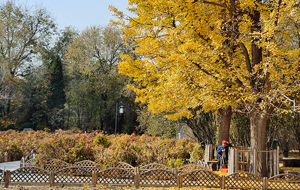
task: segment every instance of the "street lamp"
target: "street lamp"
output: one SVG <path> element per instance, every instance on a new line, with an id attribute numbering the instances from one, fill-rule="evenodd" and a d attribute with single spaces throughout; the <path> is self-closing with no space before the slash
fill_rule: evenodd
<path id="1" fill-rule="evenodd" d="M 119 107 L 119 112 L 120 114 L 124 113 L 124 108 L 122 102 L 117 102 L 116 105 L 116 110 L 115 125 L 115 135 L 116 137 L 117 129 L 117 121 L 118 109 Z"/>

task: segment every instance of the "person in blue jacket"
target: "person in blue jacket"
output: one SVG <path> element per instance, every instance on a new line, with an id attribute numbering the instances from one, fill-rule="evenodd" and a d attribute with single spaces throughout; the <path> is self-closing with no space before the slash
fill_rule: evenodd
<path id="1" fill-rule="evenodd" d="M 225 140 L 223 140 L 222 142 L 222 146 L 221 144 L 217 149 L 218 156 L 217 156 L 219 164 L 219 170 L 223 169 L 222 168 L 222 165 L 224 160 L 225 152 L 225 148 L 228 144 L 229 143 Z"/>

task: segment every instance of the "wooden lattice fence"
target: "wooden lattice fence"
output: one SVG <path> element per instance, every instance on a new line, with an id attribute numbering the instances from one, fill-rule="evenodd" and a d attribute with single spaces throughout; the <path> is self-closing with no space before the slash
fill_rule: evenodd
<path id="1" fill-rule="evenodd" d="M 264 178 L 254 174 L 246 172 L 239 172 L 241 173 L 236 173 L 229 175 L 225 177 L 225 186 L 231 188 L 239 188 L 256 189 L 263 189 L 264 185 Z"/>
<path id="2" fill-rule="evenodd" d="M 84 169 L 91 172 L 97 172 L 101 170 L 101 166 L 95 162 L 88 160 L 83 160 L 85 161 L 81 161 L 74 164 L 73 167 L 76 167 Z"/>
<path id="3" fill-rule="evenodd" d="M 134 173 L 135 171 L 135 167 L 134 167 L 131 165 L 127 163 L 123 162 L 117 162 L 115 167 L 119 168 L 123 168 L 128 170 L 129 171 Z"/>
<path id="4" fill-rule="evenodd" d="M 50 185 L 52 186 L 55 184 L 74 185 L 91 184 L 93 183 L 93 177 L 92 172 L 85 170 L 81 168 L 75 167 L 66 167 L 68 168 L 64 168 L 55 172 L 54 173 L 50 180 Z"/>
<path id="5" fill-rule="evenodd" d="M 204 167 L 200 165 L 194 164 L 189 164 L 184 166 L 183 166 L 175 170 L 177 174 L 182 174 L 187 173 L 194 170 L 201 170 L 212 171 L 211 168 L 207 169 L 207 167 Z"/>
<path id="6" fill-rule="evenodd" d="M 165 165 L 156 163 L 151 163 L 153 164 L 149 164 L 139 167 L 139 171 L 146 171 L 150 170 L 157 169 L 167 170 L 173 172 L 173 169 Z"/>
<path id="7" fill-rule="evenodd" d="M 49 184 L 49 181 L 50 173 L 40 168 L 36 167 L 23 167 L 10 172 L 11 171 L 7 171 L 8 174 L 6 175 L 8 176 L 6 180 L 10 181 L 9 182 L 9 184 L 28 184 L 26 185 L 35 184 L 42 185 Z"/>
<path id="8" fill-rule="evenodd" d="M 135 183 L 135 178 L 136 174 L 126 169 L 120 168 L 108 168 L 97 173 L 96 175 L 97 183 L 101 184 L 120 185 L 134 185 Z"/>
<path id="9" fill-rule="evenodd" d="M 55 172 L 67 167 L 69 167 L 69 164 L 61 160 L 57 159 L 52 159 L 48 161 L 43 167 L 46 171 L 50 171 Z"/>
<path id="10" fill-rule="evenodd" d="M 296 175 L 290 174 L 282 174 L 269 178 L 270 179 L 266 180 L 266 184 L 268 187 L 268 189 L 277 190 L 287 189 L 290 190 L 299 190 L 300 188 L 300 177 Z"/>
<path id="11" fill-rule="evenodd" d="M 177 176 L 173 171 L 161 169 L 151 169 L 138 174 L 137 173 L 138 177 L 139 186 L 160 186 L 167 187 L 174 186 L 178 186 L 177 183 Z"/>
<path id="12" fill-rule="evenodd" d="M 209 187 L 220 188 L 221 186 L 221 177 L 217 175 L 210 171 L 200 170 L 196 170 L 183 174 L 179 174 L 180 177 L 179 182 L 179 187 L 185 187 L 194 186 Z"/>
<path id="13" fill-rule="evenodd" d="M 119 185 L 131 185 L 137 187 L 143 186 L 154 187 L 160 186 L 163 187 L 197 187 L 214 188 L 229 189 L 227 188 L 250 189 L 280 190 L 284 189 L 289 190 L 300 190 L 300 177 L 292 174 L 283 174 L 268 178 L 263 178 L 251 173 L 243 172 L 235 173 L 228 176 L 219 176 L 211 171 L 203 170 L 195 170 L 185 173 L 175 172 L 171 170 L 159 169 L 151 169 L 144 171 L 139 171 L 138 167 L 134 168 L 134 172 L 124 168 L 110 168 L 98 171 L 91 172 L 79 167 L 69 167 L 61 169 L 55 172 L 50 172 L 41 168 L 33 167 L 25 167 L 12 171 L 4 171 L 4 175 L 2 178 L 6 186 L 19 184 L 22 185 L 48 185 L 52 186 L 63 185 L 80 185 L 89 184 L 95 186 L 98 184 Z"/>

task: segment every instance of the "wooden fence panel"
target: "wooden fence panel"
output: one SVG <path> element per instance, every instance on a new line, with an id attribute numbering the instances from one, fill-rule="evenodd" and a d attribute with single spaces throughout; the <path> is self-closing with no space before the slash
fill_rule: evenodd
<path id="1" fill-rule="evenodd" d="M 172 171 L 161 169 L 152 169 L 154 170 L 150 170 L 140 173 L 139 176 L 139 186 L 164 186 L 162 187 L 178 186 L 177 181 L 177 175 L 175 175 Z"/>
<path id="2" fill-rule="evenodd" d="M 196 186 L 209 187 L 220 188 L 220 179 L 221 177 L 214 173 L 210 171 L 200 170 L 195 170 L 181 175 L 182 177 L 182 186 Z"/>
<path id="3" fill-rule="evenodd" d="M 66 167 L 68 168 L 64 168 L 55 172 L 54 173 L 54 185 L 58 184 L 69 185 L 78 185 L 89 184 L 93 184 L 92 176 L 92 172 L 84 170 L 84 169 L 77 167 Z"/>
<path id="4" fill-rule="evenodd" d="M 57 159 L 51 159 L 53 160 L 49 160 L 45 165 L 44 168 L 45 170 L 51 172 L 49 171 L 55 172 L 60 170 L 69 166 L 67 163 L 61 160 Z"/>
<path id="5" fill-rule="evenodd" d="M 285 189 L 290 190 L 299 190 L 300 188 L 300 177 L 296 175 L 290 174 L 282 174 L 275 176 L 268 179 L 267 182 L 268 186 L 268 190 L 281 190 Z"/>
<path id="6" fill-rule="evenodd" d="M 206 170 L 211 171 L 211 169 L 209 169 L 200 165 L 194 164 L 190 164 L 183 166 L 177 169 L 176 172 L 178 174 L 182 174 L 187 173 L 194 170 Z"/>
<path id="7" fill-rule="evenodd" d="M 91 172 L 99 172 L 100 170 L 100 166 L 95 162 L 88 160 L 84 160 L 79 162 L 78 162 L 73 165 L 73 167 L 77 167 Z"/>
<path id="8" fill-rule="evenodd" d="M 257 175 L 251 173 L 245 172 L 238 172 L 225 177 L 225 187 L 230 188 L 238 188 L 255 189 L 263 189 L 263 178 Z"/>
<path id="9" fill-rule="evenodd" d="M 173 171 L 173 169 L 165 165 L 156 163 L 151 163 L 153 164 L 150 164 L 139 167 L 139 169 L 141 172 L 150 170 L 159 169 L 164 170 Z"/>
<path id="10" fill-rule="evenodd" d="M 132 172 L 126 169 L 120 168 L 108 168 L 97 173 L 97 184 L 101 184 L 120 185 L 134 185 L 135 177 L 135 173 Z"/>
<path id="11" fill-rule="evenodd" d="M 49 184 L 49 177 L 50 173 L 40 168 L 36 167 L 24 167 L 20 168 L 10 172 L 10 184 L 33 184 L 38 185 L 45 184 Z"/>
<path id="12" fill-rule="evenodd" d="M 131 165 L 127 163 L 123 162 L 117 162 L 116 165 L 117 168 L 123 168 L 131 172 L 135 172 L 135 167 L 134 167 Z"/>

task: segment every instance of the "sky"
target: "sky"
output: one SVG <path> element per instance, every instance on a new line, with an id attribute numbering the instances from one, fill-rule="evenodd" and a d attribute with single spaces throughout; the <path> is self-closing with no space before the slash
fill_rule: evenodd
<path id="1" fill-rule="evenodd" d="M 36 6 L 40 7 L 41 6 L 47 9 L 48 11 L 53 17 L 58 25 L 58 29 L 63 29 L 68 26 L 72 26 L 79 30 L 83 30 L 91 26 L 97 25 L 103 26 L 107 26 L 110 20 L 110 19 L 114 19 L 113 13 L 107 9 L 109 5 L 113 5 L 123 12 L 128 14 L 128 11 L 126 9 L 128 6 L 128 0 L 18 0 L 17 2 L 21 3 L 34 8 Z"/>

